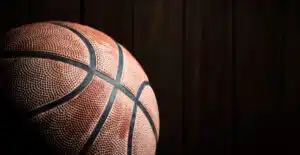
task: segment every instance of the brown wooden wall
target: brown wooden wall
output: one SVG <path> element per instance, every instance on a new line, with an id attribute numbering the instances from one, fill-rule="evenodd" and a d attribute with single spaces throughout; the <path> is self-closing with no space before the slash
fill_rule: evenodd
<path id="1" fill-rule="evenodd" d="M 88 25 L 103 31 L 128 48 L 142 65 L 148 75 L 156 93 L 158 100 L 160 112 L 161 126 L 159 143 L 157 154 L 237 154 L 241 155 L 268 154 L 278 153 L 283 154 L 299 154 L 299 114 L 298 114 L 300 98 L 300 76 L 299 72 L 300 62 L 299 30 L 300 24 L 299 1 L 277 0 L 137 0 L 106 0 L 7 0 L 7 4 L 1 3 L 1 30 L 2 34 L 10 28 L 31 22 L 52 20 L 64 20 L 77 22 Z"/>

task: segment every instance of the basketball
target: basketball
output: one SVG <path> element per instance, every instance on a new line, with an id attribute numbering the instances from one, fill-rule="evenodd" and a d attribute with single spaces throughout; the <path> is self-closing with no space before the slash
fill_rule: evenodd
<path id="1" fill-rule="evenodd" d="M 151 155 L 155 154 L 159 135 L 159 115 L 158 106 L 154 91 L 151 86 L 147 75 L 139 63 L 127 49 L 104 33 L 88 26 L 70 22 L 50 21 L 24 25 L 13 29 L 6 33 L 4 47 L 0 54 L 1 76 L 0 84 L 11 101 L 2 104 L 7 104 L 25 120 L 43 140 L 42 142 L 56 154 L 122 154 Z"/>

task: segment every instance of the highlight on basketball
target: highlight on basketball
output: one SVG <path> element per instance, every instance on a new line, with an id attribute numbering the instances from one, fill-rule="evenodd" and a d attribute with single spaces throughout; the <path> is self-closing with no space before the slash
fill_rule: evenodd
<path id="1" fill-rule="evenodd" d="M 159 138 L 160 121 L 157 100 L 148 78 L 142 67 L 126 48 L 104 33 L 88 26 L 70 22 L 55 21 L 28 24 L 12 29 L 6 33 L 4 47 L 0 54 L 0 84 L 2 99 L 2 106 L 5 112 L 2 118 L 5 122 L 4 133 L 7 144 L 6 150 L 11 151 L 20 150 L 27 154 L 71 154 L 92 155 L 97 154 L 152 155 L 156 154 L 156 149 Z"/>

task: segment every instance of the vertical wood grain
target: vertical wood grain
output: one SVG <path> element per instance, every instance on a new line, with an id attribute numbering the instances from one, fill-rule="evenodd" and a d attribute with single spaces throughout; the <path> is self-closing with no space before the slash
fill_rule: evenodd
<path id="1" fill-rule="evenodd" d="M 205 10 L 200 6 L 203 6 L 203 1 L 197 1 L 185 0 L 184 19 L 184 31 L 183 35 L 184 41 L 183 64 L 183 103 L 183 148 L 185 153 L 190 154 L 194 152 L 200 153 L 199 144 L 200 135 L 201 131 L 201 125 L 200 121 L 201 115 L 201 101 L 204 102 L 201 96 L 205 93 L 204 89 L 200 85 L 201 81 L 205 79 L 202 73 L 204 68 L 204 64 L 203 59 L 200 55 L 204 53 L 201 52 L 204 46 L 203 41 L 203 30 L 202 19 L 202 15 Z"/>
<path id="2" fill-rule="evenodd" d="M 285 142 L 280 141 L 282 135 L 281 130 L 282 124 L 280 120 L 280 115 L 284 100 L 282 92 L 283 84 L 281 51 L 282 35 L 280 24 L 281 22 L 279 16 L 281 12 L 279 10 L 280 8 L 279 1 L 265 0 L 266 1 L 254 0 L 241 0 L 236 2 L 236 20 L 235 24 L 236 44 L 236 67 L 237 75 L 236 79 L 237 93 L 237 114 L 238 124 L 236 148 L 238 154 L 268 154 L 282 151 L 280 145 Z"/>
<path id="3" fill-rule="evenodd" d="M 141 63 L 149 77 L 157 97 L 160 113 L 160 118 L 161 124 L 159 144 L 157 151 L 158 154 L 182 154 L 182 75 L 182 18 L 182 0 L 154 0 L 150 1 L 144 0 L 135 1 L 134 8 L 134 42 L 135 56 Z"/>
<path id="4" fill-rule="evenodd" d="M 197 153 L 200 154 L 231 154 L 231 130 L 232 82 L 232 69 L 231 32 L 231 11 L 230 13 L 231 3 L 227 0 L 199 1 L 187 0 L 187 19 L 186 49 L 184 52 L 185 57 L 184 70 L 184 112 L 185 124 L 184 128 L 185 146 L 185 151 L 189 154 Z"/>

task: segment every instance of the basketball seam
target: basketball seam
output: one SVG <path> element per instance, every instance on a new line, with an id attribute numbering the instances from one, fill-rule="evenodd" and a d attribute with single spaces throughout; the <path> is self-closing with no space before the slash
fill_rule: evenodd
<path id="1" fill-rule="evenodd" d="M 90 69 L 89 66 L 78 61 L 56 55 L 51 54 L 53 53 L 42 51 L 11 51 L 9 52 L 5 50 L 4 52 L 0 52 L 0 57 L 3 58 L 7 58 L 26 57 L 34 58 L 49 59 L 54 60 L 66 63 L 82 69 L 87 71 Z M 127 88 L 121 84 L 118 83 L 113 79 L 101 71 L 95 70 L 94 74 L 98 77 L 102 79 L 110 84 L 115 86 L 133 101 L 137 101 L 136 103 L 137 105 L 142 111 L 150 123 L 152 129 L 156 138 L 156 142 L 158 141 L 158 137 L 156 129 L 153 121 L 148 112 L 141 102 L 137 100 L 134 94 Z M 146 82 L 148 81 L 143 81 Z"/>
<path id="2" fill-rule="evenodd" d="M 108 117 L 111 110 L 113 106 L 117 93 L 117 87 L 114 85 L 113 89 L 110 96 L 107 104 L 94 129 L 92 133 L 87 141 L 83 147 L 79 154 L 86 154 L 96 139 L 100 131 Z M 115 81 L 118 83 L 120 83 L 122 74 L 123 72 L 123 53 L 122 49 L 119 44 L 117 44 L 118 48 L 119 55 L 119 59 L 118 68 Z"/>
<path id="3" fill-rule="evenodd" d="M 134 103 L 133 108 L 133 112 L 131 117 L 129 133 L 128 138 L 127 150 L 127 154 L 130 155 L 132 154 L 132 146 L 133 140 L 132 142 L 134 129 L 135 124 L 137 108 L 137 101 L 139 101 L 139 99 L 144 89 L 148 84 L 149 86 L 149 82 L 148 81 L 144 81 L 140 86 L 137 93 L 136 97 L 136 101 Z"/>
<path id="4" fill-rule="evenodd" d="M 23 51 L 7 52 L 1 53 L 1 57 L 3 58 L 4 57 L 8 58 L 13 57 L 30 57 L 50 59 L 67 63 L 80 68 L 87 71 L 88 73 L 84 80 L 83 81 L 78 87 L 80 87 L 80 91 L 75 91 L 76 89 L 67 95 L 66 96 L 70 95 L 72 99 L 73 98 L 75 93 L 75 95 L 76 95 L 82 92 L 92 80 L 92 77 L 95 75 L 106 81 L 114 86 L 113 91 L 115 88 L 115 93 L 118 89 L 121 91 L 126 95 L 132 100 L 134 101 L 136 105 L 140 108 L 145 115 L 149 122 L 155 136 L 156 141 L 157 143 L 158 137 L 157 132 L 153 121 L 151 117 L 145 107 L 141 103 L 137 97 L 135 97 L 131 91 L 120 83 L 117 79 L 117 78 L 121 78 L 121 74 L 117 75 L 116 81 L 104 73 L 95 69 L 96 65 L 95 54 L 93 47 L 90 43 L 87 38 L 84 37 L 81 33 L 74 29 L 65 25 L 58 23 L 51 23 L 56 25 L 61 26 L 71 31 L 80 37 L 87 47 L 91 55 L 91 57 L 90 66 L 74 60 L 43 51 Z M 33 113 L 29 116 L 33 116 L 41 112 L 43 112 L 49 110 L 49 109 L 44 109 L 41 111 L 36 111 L 36 113 Z M 115 94 L 112 90 L 111 96 L 114 100 L 116 93 Z M 58 104 L 54 104 L 48 108 L 50 108 L 50 109 L 54 107 Z M 122 50 L 119 44 L 117 44 L 120 52 L 121 49 Z M 62 101 L 62 103 L 64 103 L 69 100 L 65 100 L 67 101 Z M 86 84 L 83 84 L 85 80 Z M 149 81 L 145 81 L 142 83 L 147 82 Z"/>
<path id="5" fill-rule="evenodd" d="M 90 55 L 90 67 L 89 65 L 90 70 L 87 71 L 87 75 L 86 76 L 83 80 L 80 85 L 79 85 L 73 90 L 66 95 L 58 99 L 48 103 L 40 106 L 31 110 L 27 113 L 27 116 L 34 116 L 40 113 L 47 111 L 64 103 L 72 99 L 77 95 L 84 91 L 84 90 L 91 82 L 93 78 L 94 74 L 95 73 L 93 73 L 96 67 L 96 57 L 94 49 L 90 42 L 89 42 L 87 38 L 84 37 L 81 33 L 74 29 L 65 25 L 58 23 L 50 23 L 52 24 L 63 27 L 77 35 L 87 48 Z"/>

